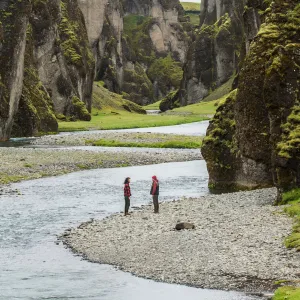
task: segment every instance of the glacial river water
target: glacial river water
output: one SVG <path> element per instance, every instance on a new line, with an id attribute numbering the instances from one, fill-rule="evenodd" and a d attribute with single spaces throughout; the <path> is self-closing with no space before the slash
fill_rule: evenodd
<path id="1" fill-rule="evenodd" d="M 161 200 L 168 200 L 184 196 L 199 196 L 208 193 L 207 186 L 208 177 L 204 160 L 191 162 L 175 163 L 147 166 L 83 171 L 62 176 L 28 181 L 11 185 L 18 193 L 0 196 L 0 300 L 20 299 L 24 300 L 61 299 L 142 300 L 177 300 L 185 298 L 191 300 L 248 300 L 257 298 L 233 292 L 205 290 L 182 286 L 159 283 L 135 277 L 130 274 L 117 270 L 110 266 L 90 263 L 73 254 L 61 244 L 57 244 L 57 235 L 61 234 L 65 229 L 79 224 L 92 218 L 101 218 L 123 209 L 122 184 L 124 177 L 132 176 L 132 205 L 137 206 L 150 202 L 149 189 L 150 179 L 153 174 L 158 175 L 161 181 Z"/>

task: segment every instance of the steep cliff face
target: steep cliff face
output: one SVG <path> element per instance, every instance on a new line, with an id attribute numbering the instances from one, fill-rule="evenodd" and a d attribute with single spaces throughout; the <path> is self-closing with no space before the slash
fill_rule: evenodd
<path id="1" fill-rule="evenodd" d="M 58 116 L 64 115 L 73 119 L 78 119 L 90 120 L 90 115 L 88 111 L 91 107 L 92 84 L 94 76 L 94 65 L 93 56 L 89 48 L 84 20 L 76 0 L 51 0 L 47 1 L 1 1 L 0 13 L 1 25 L 1 44 L 0 51 L 1 69 L 1 81 L 0 103 L 1 107 L 0 134 L 0 139 L 8 139 L 10 135 L 34 135 L 40 132 L 57 131 L 57 123 L 54 113 Z"/>
<path id="2" fill-rule="evenodd" d="M 140 104 L 149 103 L 165 95 L 171 90 L 178 88 L 182 75 L 182 65 L 185 61 L 188 43 L 188 37 L 180 22 L 184 12 L 178 0 L 167 1 L 159 0 L 129 1 L 109 0 L 97 1 L 78 0 L 85 17 L 90 41 L 96 58 L 96 78 L 105 82 L 106 87 L 115 92 L 122 93 L 124 97 Z M 160 67 L 165 70 L 158 76 L 152 72 L 158 65 L 152 66 L 159 57 Z M 172 78 L 164 75 L 172 73 Z"/>
<path id="3" fill-rule="evenodd" d="M 190 48 L 187 58 L 187 64 L 185 64 L 183 81 L 181 87 L 180 97 L 181 105 L 191 104 L 200 101 L 212 91 L 229 80 L 236 70 L 241 56 L 244 51 L 244 43 L 243 14 L 246 1 L 242 0 L 227 1 L 225 0 L 202 0 L 201 4 L 200 29 L 196 31 L 196 38 L 193 44 Z"/>
<path id="4" fill-rule="evenodd" d="M 29 0 L 20 2 L 10 1 L 0 1 L 0 83 L 0 140 L 5 140 L 9 138 L 15 113 L 17 112 L 20 98 L 22 92 L 23 82 L 24 59 L 26 40 L 26 32 L 29 20 L 29 13 L 31 9 L 31 5 Z"/>
<path id="5" fill-rule="evenodd" d="M 263 12 L 264 21 L 249 47 L 249 51 L 243 63 L 238 82 L 238 87 L 234 101 L 228 101 L 221 105 L 209 128 L 202 152 L 207 161 L 210 175 L 210 184 L 215 187 L 257 187 L 275 185 L 286 188 L 300 185 L 300 105 L 299 101 L 300 69 L 300 6 L 298 1 L 289 0 L 284 2 L 276 0 Z M 227 122 L 219 123 L 220 118 L 230 120 Z M 218 151 L 222 148 L 222 154 Z"/>
<path id="6" fill-rule="evenodd" d="M 181 22 L 184 16 L 184 12 L 178 0 L 167 1 L 157 0 L 145 0 L 143 1 L 124 1 L 125 22 L 123 43 L 124 47 L 128 51 L 124 51 L 124 79 L 123 90 L 128 98 L 140 104 L 146 104 L 159 99 L 165 96 L 170 92 L 179 88 L 180 83 L 182 76 L 182 67 L 186 59 L 189 38 Z"/>
<path id="7" fill-rule="evenodd" d="M 123 11 L 122 2 L 119 0 L 78 0 L 79 4 L 84 16 L 88 33 L 89 41 L 96 59 L 96 80 L 103 80 L 108 88 L 112 91 L 120 93 L 123 81 L 123 51 L 122 44 L 123 22 Z"/>

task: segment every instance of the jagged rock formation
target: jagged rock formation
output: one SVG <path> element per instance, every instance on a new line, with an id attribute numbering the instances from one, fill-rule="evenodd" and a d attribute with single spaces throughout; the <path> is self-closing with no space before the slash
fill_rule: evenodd
<path id="1" fill-rule="evenodd" d="M 125 22 L 123 43 L 124 47 L 127 51 L 124 51 L 124 76 L 123 91 L 128 99 L 132 100 L 140 104 L 150 103 L 165 96 L 170 92 L 179 88 L 180 83 L 182 76 L 182 66 L 186 59 L 189 38 L 183 27 L 183 23 L 180 22 L 184 15 L 183 9 L 178 0 L 167 1 L 157 0 L 129 1 L 124 1 Z"/>
<path id="2" fill-rule="evenodd" d="M 199 102 L 213 90 L 217 88 L 229 80 L 234 74 L 237 68 L 244 49 L 243 37 L 244 33 L 243 26 L 243 16 L 245 1 L 241 0 L 228 1 L 224 0 L 202 0 L 201 5 L 200 28 L 196 30 L 196 38 L 189 50 L 187 57 L 187 62 L 184 68 L 184 73 L 183 80 L 181 85 L 180 98 L 181 105 L 185 105 Z"/>
<path id="3" fill-rule="evenodd" d="M 96 60 L 96 79 L 104 81 L 108 89 L 115 92 L 120 93 L 123 81 L 123 49 L 122 44 L 123 22 L 123 13 L 122 2 L 119 0 L 78 0 L 79 5 L 84 15 L 87 28 L 89 41 L 94 53 Z"/>
<path id="4" fill-rule="evenodd" d="M 63 115 L 74 119 L 77 118 L 87 120 L 91 119 L 88 111 L 91 107 L 92 84 L 94 76 L 94 63 L 93 56 L 89 48 L 84 20 L 76 0 L 17 1 L 7 0 L 0 2 L 0 21 L 1 26 L 0 49 L 1 76 L 0 83 L 0 104 L 1 108 L 0 125 L 0 140 L 9 139 L 12 130 L 14 135 L 33 135 L 42 132 L 57 131 L 57 123 L 55 113 L 59 118 Z"/>
<path id="5" fill-rule="evenodd" d="M 167 1 L 159 0 L 127 1 L 113 0 L 91 1 L 79 0 L 79 4 L 85 17 L 89 35 L 89 39 L 96 57 L 96 78 L 103 81 L 109 90 L 123 94 L 125 98 L 140 104 L 147 104 L 165 95 L 170 91 L 179 87 L 182 76 L 182 66 L 185 61 L 188 44 L 188 36 L 183 27 L 184 23 L 179 23 L 185 14 L 178 0 Z M 156 74 L 157 67 L 162 70 L 160 74 Z"/>
<path id="6" fill-rule="evenodd" d="M 251 41 L 248 52 L 242 65 L 237 88 L 226 101 L 220 105 L 214 118 L 209 127 L 202 151 L 207 163 L 210 176 L 210 186 L 217 188 L 230 187 L 239 188 L 249 188 L 276 185 L 283 188 L 289 188 L 300 185 L 300 79 L 300 3 L 295 0 L 284 1 L 276 0 L 268 3 L 264 1 L 248 1 L 247 11 L 245 15 L 246 24 L 251 24 L 250 15 L 254 16 L 250 31 L 250 37 L 247 42 Z M 258 22 L 263 22 L 256 36 L 254 36 Z M 258 13 L 257 9 L 266 9 L 260 12 L 263 18 L 257 18 Z"/>

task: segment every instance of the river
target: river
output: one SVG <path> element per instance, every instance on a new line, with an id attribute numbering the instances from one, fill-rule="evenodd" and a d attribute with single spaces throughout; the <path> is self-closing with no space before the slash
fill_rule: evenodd
<path id="1" fill-rule="evenodd" d="M 124 177 L 128 176 L 132 177 L 133 206 L 138 206 L 149 202 L 149 187 L 151 175 L 155 174 L 160 178 L 162 191 L 161 200 L 168 200 L 184 196 L 199 196 L 208 193 L 207 186 L 208 177 L 204 160 L 192 162 L 175 163 L 147 166 L 83 171 L 62 176 L 22 182 L 12 185 L 12 189 L 17 189 L 18 193 L 0 196 L 1 207 L 0 214 L 0 299 L 6 300 L 15 299 L 66 299 L 143 300 L 154 299 L 158 300 L 167 299 L 178 300 L 184 297 L 193 300 L 248 300 L 256 298 L 233 292 L 205 290 L 182 286 L 159 283 L 135 277 L 129 274 L 117 270 L 110 266 L 90 263 L 73 254 L 61 244 L 57 244 L 57 235 L 61 234 L 67 227 L 76 226 L 90 218 L 101 218 L 123 209 L 122 184 Z"/>

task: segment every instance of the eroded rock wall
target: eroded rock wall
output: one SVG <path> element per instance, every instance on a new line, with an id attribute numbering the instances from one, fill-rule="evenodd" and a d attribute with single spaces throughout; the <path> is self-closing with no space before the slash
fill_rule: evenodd
<path id="1" fill-rule="evenodd" d="M 189 50 L 184 71 L 183 81 L 181 87 L 180 97 L 181 105 L 185 105 L 195 103 L 200 101 L 212 91 L 228 81 L 234 74 L 237 68 L 245 47 L 244 40 L 244 29 L 243 14 L 246 0 L 236 0 L 232 1 L 220 0 L 203 0 L 201 3 L 200 27 L 196 32 L 196 38 Z"/>
<path id="2" fill-rule="evenodd" d="M 103 80 L 108 88 L 112 91 L 120 93 L 123 81 L 123 49 L 122 45 L 123 23 L 123 11 L 122 2 L 119 0 L 78 0 L 79 4 L 84 16 L 87 28 L 90 45 L 91 45 L 96 62 L 96 80 Z"/>
<path id="3" fill-rule="evenodd" d="M 57 131 L 57 122 L 55 116 L 66 118 L 90 120 L 90 115 L 88 111 L 91 107 L 92 85 L 94 74 L 94 59 L 89 47 L 84 19 L 76 0 L 16 1 L 4 0 L 0 2 L 0 61 L 1 65 L 0 72 L 0 140 L 6 140 L 12 135 L 34 135 L 42 132 Z"/>
<path id="4" fill-rule="evenodd" d="M 89 38 L 96 60 L 96 79 L 104 81 L 106 87 L 112 91 L 122 94 L 126 98 L 140 104 L 146 104 L 154 101 L 166 95 L 170 91 L 179 87 L 182 74 L 181 68 L 185 61 L 188 44 L 188 37 L 180 21 L 184 13 L 179 1 L 175 0 L 170 1 L 156 0 L 133 1 L 107 0 L 96 1 L 78 0 L 81 9 L 85 17 Z M 168 73 L 173 73 L 180 70 L 179 79 L 167 78 L 168 83 L 164 83 L 165 76 L 154 76 L 148 72 L 152 64 L 159 58 L 166 58 L 169 54 L 172 58 L 171 67 L 175 66 L 175 72 L 166 65 L 165 69 L 169 68 Z M 170 63 L 168 59 L 160 63 Z"/>
<path id="5" fill-rule="evenodd" d="M 294 0 L 284 1 L 275 0 L 270 3 L 268 8 L 261 13 L 263 17 L 260 29 L 249 45 L 249 51 L 242 65 L 239 77 L 235 99 L 221 104 L 208 130 L 202 151 L 205 158 L 207 160 L 211 187 L 218 188 L 228 187 L 243 188 L 263 187 L 273 185 L 284 188 L 289 188 L 300 185 L 300 93 L 300 6 L 298 1 Z M 221 123 L 220 118 L 225 121 Z"/>
<path id="6" fill-rule="evenodd" d="M 18 2 L 7 0 L 8 1 L 1 0 L 0 3 L 0 140 L 7 140 L 10 136 L 11 130 L 13 123 L 14 117 L 18 109 L 20 97 L 22 92 L 23 82 L 24 60 L 26 40 L 26 32 L 29 21 L 29 16 L 31 9 L 31 4 L 29 0 L 27 1 Z"/>
<path id="7" fill-rule="evenodd" d="M 173 91 L 179 88 L 182 77 L 182 67 L 186 60 L 188 45 L 190 39 L 181 21 L 184 15 L 184 11 L 178 0 L 167 1 L 157 0 L 145 0 L 143 1 L 124 1 L 125 27 L 123 43 L 124 47 L 124 77 L 123 90 L 126 97 L 140 104 L 145 104 L 153 102 L 164 97 Z M 135 26 L 132 25 L 135 21 Z"/>

